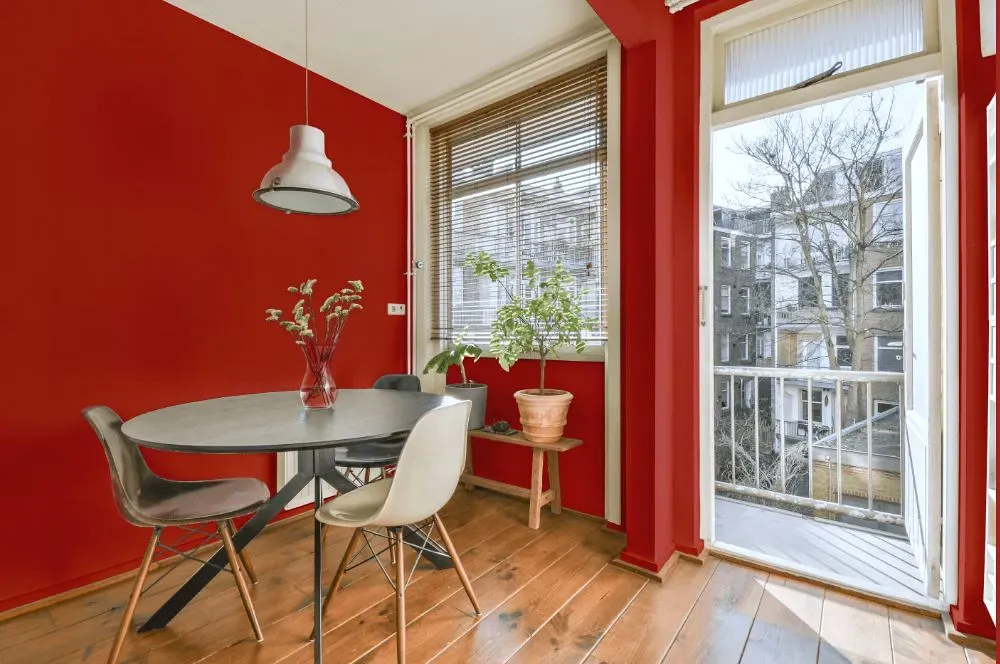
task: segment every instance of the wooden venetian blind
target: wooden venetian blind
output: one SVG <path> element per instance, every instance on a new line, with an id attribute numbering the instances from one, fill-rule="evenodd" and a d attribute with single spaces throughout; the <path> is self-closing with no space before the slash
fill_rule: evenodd
<path id="1" fill-rule="evenodd" d="M 486 340 L 497 309 L 506 302 L 502 290 L 463 265 L 468 255 L 486 250 L 512 271 L 510 287 L 516 292 L 526 291 L 520 273 L 530 259 L 545 275 L 560 261 L 572 273 L 587 316 L 596 322 L 587 338 L 596 342 L 606 338 L 607 112 L 607 63 L 603 58 L 488 107 L 430 130 L 430 180 L 432 339 L 450 339 L 464 332 L 468 339 Z"/>

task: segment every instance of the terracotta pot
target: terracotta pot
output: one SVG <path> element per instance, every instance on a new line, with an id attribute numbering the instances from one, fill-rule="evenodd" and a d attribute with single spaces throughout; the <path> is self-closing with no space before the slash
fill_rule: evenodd
<path id="1" fill-rule="evenodd" d="M 539 390 L 521 390 L 513 394 L 519 408 L 521 425 L 524 437 L 529 441 L 541 443 L 554 442 L 562 437 L 567 418 L 568 409 L 574 396 L 569 392 L 560 390 L 546 390 L 544 394 L 539 394 Z"/>

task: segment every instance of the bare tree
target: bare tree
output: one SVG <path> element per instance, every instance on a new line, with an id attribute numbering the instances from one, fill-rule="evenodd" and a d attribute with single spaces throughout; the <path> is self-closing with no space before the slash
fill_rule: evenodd
<path id="1" fill-rule="evenodd" d="M 903 183 L 900 152 L 891 148 L 899 133 L 895 126 L 893 97 L 871 94 L 856 98 L 836 113 L 821 109 L 813 113 L 793 112 L 770 119 L 763 135 L 740 137 L 734 151 L 751 159 L 755 167 L 747 180 L 735 184 L 735 188 L 756 207 L 769 207 L 773 223 L 773 268 L 775 275 L 793 278 L 799 283 L 794 304 L 783 303 L 794 315 L 787 316 L 789 327 L 819 326 L 823 353 L 832 369 L 847 364 L 854 370 L 861 370 L 865 341 L 877 335 L 894 334 L 902 331 L 902 316 L 885 314 L 874 307 L 872 277 L 879 269 L 899 265 L 902 254 L 901 214 L 887 203 L 901 199 Z M 781 308 L 780 294 L 775 292 L 775 305 Z"/>
<path id="2" fill-rule="evenodd" d="M 718 481 L 783 493 L 793 493 L 808 477 L 808 451 L 804 443 L 788 445 L 785 450 L 784 459 L 785 471 L 783 487 L 781 469 L 781 455 L 774 452 L 770 441 L 774 440 L 773 426 L 762 421 L 756 431 L 753 412 L 740 412 L 737 407 L 735 414 L 735 450 L 733 442 L 732 410 L 729 416 L 716 419 L 715 443 L 716 477 Z M 758 433 L 760 442 L 759 449 L 756 442 Z M 759 460 L 759 488 L 758 483 L 758 456 Z"/>

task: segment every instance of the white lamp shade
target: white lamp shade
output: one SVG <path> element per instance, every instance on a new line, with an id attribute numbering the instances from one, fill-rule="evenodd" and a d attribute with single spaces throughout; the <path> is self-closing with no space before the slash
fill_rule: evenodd
<path id="1" fill-rule="evenodd" d="M 358 209 L 358 203 L 351 193 L 345 181 L 331 166 L 331 161 L 326 157 L 324 133 L 320 129 L 307 125 L 295 125 L 290 128 L 290 146 L 280 163 L 270 169 L 264 177 L 258 190 L 253 193 L 254 199 L 263 204 L 290 213 L 321 215 L 337 215 L 349 213 Z"/>

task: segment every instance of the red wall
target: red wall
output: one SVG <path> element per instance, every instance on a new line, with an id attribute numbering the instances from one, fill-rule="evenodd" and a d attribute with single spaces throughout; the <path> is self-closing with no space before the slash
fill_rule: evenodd
<path id="1" fill-rule="evenodd" d="M 2 208 L 4 253 L 0 266 L 0 327 L 3 331 L 3 421 L 0 438 L 4 514 L 0 548 L 0 611 L 136 566 L 149 532 L 125 525 L 116 513 L 101 448 L 79 414 L 82 406 L 107 403 L 126 418 L 152 408 L 214 396 L 297 387 L 303 367 L 297 349 L 279 330 L 263 322 L 265 307 L 290 305 L 285 286 L 317 276 L 321 292 L 353 277 L 365 280 L 368 308 L 350 321 L 335 367 L 340 386 L 367 386 L 380 374 L 405 370 L 405 319 L 386 317 L 386 302 L 405 302 L 405 118 L 327 81 L 312 79 L 312 123 L 326 130 L 329 154 L 361 203 L 361 211 L 344 219 L 290 217 L 253 203 L 250 193 L 287 148 L 287 127 L 303 120 L 303 74 L 298 67 L 158 0 L 96 0 L 92 2 L 7 2 L 0 28 L 4 67 L 0 121 L 4 154 L 0 171 L 8 187 Z M 239 456 L 216 458 L 155 454 L 150 462 L 168 476 L 250 475 L 274 484 L 275 458 Z"/>
<path id="2" fill-rule="evenodd" d="M 960 137 L 959 142 L 959 243 L 960 259 L 959 276 L 960 344 L 959 425 L 960 429 L 959 476 L 959 548 L 958 557 L 959 587 L 958 602 L 950 611 L 956 627 L 965 632 L 995 638 L 995 630 L 982 599 L 985 543 L 984 538 L 987 446 L 997 441 L 987 441 L 987 375 L 988 339 L 985 333 L 988 325 L 987 248 L 988 185 L 985 166 L 986 107 L 996 91 L 996 58 L 982 58 L 980 42 L 979 5 L 977 0 L 958 0 L 956 7 L 958 23 L 958 73 Z"/>
<path id="3" fill-rule="evenodd" d="M 604 434 L 605 428 L 604 389 L 604 364 L 600 362 L 546 361 L 546 387 L 570 390 L 575 395 L 569 412 L 565 435 L 583 440 L 583 445 L 573 450 L 560 454 L 560 483 L 565 507 L 592 515 L 604 517 Z M 482 359 L 476 363 L 466 365 L 469 378 L 488 385 L 487 424 L 502 419 L 520 429 L 518 411 L 513 395 L 517 390 L 537 387 L 539 372 L 538 361 L 525 360 L 517 362 L 509 373 L 503 371 L 494 359 Z M 530 488 L 531 453 L 528 448 L 478 439 L 473 443 L 473 464 L 477 475 L 524 487 Z M 458 381 L 457 371 L 450 380 Z"/>
<path id="4" fill-rule="evenodd" d="M 697 402 L 696 385 L 697 332 L 698 178 L 699 48 L 700 22 L 746 0 L 704 0 L 692 8 L 670 16 L 660 0 L 587 0 L 623 44 L 622 136 L 623 458 L 626 546 L 621 558 L 652 570 L 661 567 L 675 549 L 694 552 L 702 547 L 696 527 L 699 519 Z M 957 0 L 959 57 L 961 197 L 960 228 L 961 391 L 960 474 L 960 603 L 951 611 L 960 630 L 994 636 L 981 599 L 986 445 L 997 441 L 985 441 L 986 319 L 986 184 L 984 172 L 985 105 L 996 90 L 996 58 L 982 59 L 979 50 L 978 0 Z"/>

